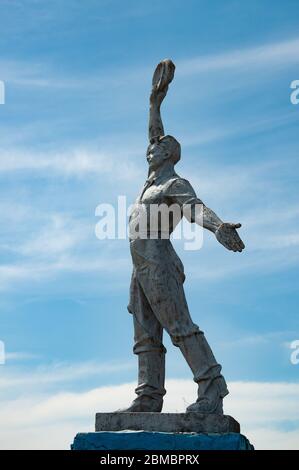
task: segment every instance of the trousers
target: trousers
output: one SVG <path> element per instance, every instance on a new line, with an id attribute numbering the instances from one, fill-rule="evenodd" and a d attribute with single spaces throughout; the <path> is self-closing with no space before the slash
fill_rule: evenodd
<path id="1" fill-rule="evenodd" d="M 133 352 L 139 356 L 139 383 L 136 391 L 137 395 L 163 396 L 166 392 L 164 388 L 164 357 L 166 350 L 163 344 L 163 329 L 169 334 L 173 344 L 180 348 L 194 375 L 194 379 L 197 383 L 208 384 L 214 382 L 219 384 L 220 396 L 228 394 L 225 381 L 221 374 L 221 366 L 216 360 L 205 338 L 202 330 L 192 321 L 186 300 L 183 285 L 185 278 L 183 266 L 168 239 L 158 240 L 135 240 L 130 243 L 133 267 L 130 289 L 130 301 L 128 307 L 129 312 L 133 314 L 134 332 L 134 343 Z"/>
<path id="2" fill-rule="evenodd" d="M 180 337 L 187 336 L 199 331 L 199 327 L 192 321 L 186 300 L 183 285 L 185 278 L 183 265 L 168 239 L 142 240 L 137 239 L 130 243 L 133 266 L 130 289 L 130 301 L 128 307 L 129 312 L 133 313 L 134 319 L 134 353 L 159 349 L 163 351 L 164 347 L 162 343 L 163 329 L 169 334 L 174 345 L 179 341 Z"/>

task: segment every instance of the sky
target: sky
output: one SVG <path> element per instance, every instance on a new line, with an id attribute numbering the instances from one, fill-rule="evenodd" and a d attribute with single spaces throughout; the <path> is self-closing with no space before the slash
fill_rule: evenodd
<path id="1" fill-rule="evenodd" d="M 291 363 L 291 343 L 299 339 L 298 300 L 298 265 L 299 257 L 298 140 L 299 106 L 291 102 L 291 83 L 299 78 L 299 44 L 297 2 L 292 0 L 215 1 L 193 0 L 129 0 L 43 1 L 0 0 L 0 78 L 5 89 L 5 104 L 0 104 L 0 295 L 0 341 L 5 345 L 6 361 L 0 367 L 0 449 L 68 449 L 76 433 L 93 430 L 95 412 L 112 411 L 133 401 L 138 359 L 132 353 L 133 338 L 132 317 L 127 311 L 131 264 L 127 240 L 100 240 L 95 236 L 96 208 L 101 202 L 116 205 L 121 194 L 132 204 L 147 175 L 146 160 L 148 105 L 152 74 L 158 61 L 170 57 L 176 65 L 176 73 L 161 111 L 166 132 L 176 137 L 182 145 L 182 157 L 176 169 L 181 176 L 190 180 L 199 197 L 225 221 L 242 223 L 240 234 L 247 248 L 242 254 L 227 251 L 206 231 L 200 251 L 186 251 L 180 240 L 173 243 L 184 264 L 186 275 L 185 288 L 192 318 L 206 334 L 232 391 L 225 401 L 225 411 L 241 422 L 241 429 L 256 448 L 299 449 L 299 364 Z M 192 375 L 179 352 L 165 335 L 167 351 L 167 390 L 164 411 L 183 411 L 195 398 L 196 390 Z"/>

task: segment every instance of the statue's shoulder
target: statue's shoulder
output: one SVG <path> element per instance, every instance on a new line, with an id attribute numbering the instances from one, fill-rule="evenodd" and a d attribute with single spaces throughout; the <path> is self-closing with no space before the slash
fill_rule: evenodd
<path id="1" fill-rule="evenodd" d="M 169 176 L 165 182 L 164 181 L 163 187 L 164 185 L 164 190 L 168 190 L 172 185 L 181 179 L 179 175 L 175 174 Z"/>
<path id="2" fill-rule="evenodd" d="M 190 182 L 186 179 L 177 174 L 175 174 L 169 178 L 167 182 L 167 188 L 171 188 L 170 187 L 179 189 L 180 188 L 187 188 L 191 187 L 191 186 Z"/>

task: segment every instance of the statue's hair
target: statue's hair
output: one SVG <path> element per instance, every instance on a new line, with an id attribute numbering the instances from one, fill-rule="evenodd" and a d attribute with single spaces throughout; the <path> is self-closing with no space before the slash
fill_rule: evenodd
<path id="1" fill-rule="evenodd" d="M 175 164 L 180 160 L 181 156 L 181 148 L 180 144 L 174 137 L 170 135 L 165 135 L 167 136 L 160 136 L 159 141 L 164 143 L 167 144 L 169 150 L 171 154 L 171 157 L 170 157 L 174 164 Z"/>

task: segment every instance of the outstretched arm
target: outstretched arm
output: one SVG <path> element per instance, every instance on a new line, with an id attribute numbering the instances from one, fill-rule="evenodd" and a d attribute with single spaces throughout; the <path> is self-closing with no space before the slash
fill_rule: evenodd
<path id="1" fill-rule="evenodd" d="M 233 223 L 224 223 L 213 211 L 203 204 L 201 211 L 195 211 L 194 221 L 215 234 L 217 240 L 226 248 L 235 252 L 237 251 L 241 252 L 245 247 L 245 246 L 238 234 L 237 229 L 241 227 L 240 223 L 235 224 Z"/>
<path id="2" fill-rule="evenodd" d="M 242 224 L 225 223 L 210 209 L 197 197 L 195 192 L 189 181 L 182 178 L 178 178 L 171 184 L 167 190 L 167 195 L 170 199 L 171 203 L 179 204 L 185 217 L 192 223 L 194 222 L 215 234 L 216 238 L 223 246 L 229 250 L 241 252 L 245 247 L 245 246 L 238 234 L 236 229 L 240 228 Z"/>

